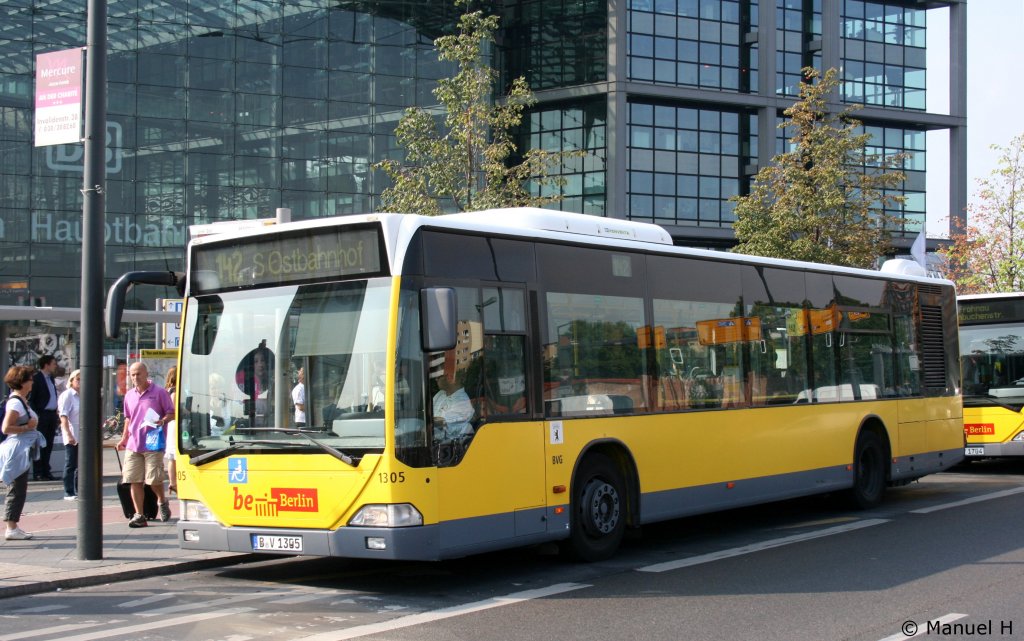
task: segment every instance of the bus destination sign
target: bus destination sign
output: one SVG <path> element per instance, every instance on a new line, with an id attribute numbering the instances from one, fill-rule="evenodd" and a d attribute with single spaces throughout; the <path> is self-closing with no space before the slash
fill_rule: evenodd
<path id="1" fill-rule="evenodd" d="M 1018 322 L 1024 317 L 1024 301 L 1013 299 L 982 299 L 978 300 L 962 300 L 958 302 L 958 314 L 960 323 L 975 324 Z"/>
<path id="2" fill-rule="evenodd" d="M 195 247 L 190 278 L 190 290 L 194 295 L 243 288 L 260 287 L 381 273 L 381 261 L 378 228 L 348 229 L 310 230 L 301 235 L 247 238 Z"/>

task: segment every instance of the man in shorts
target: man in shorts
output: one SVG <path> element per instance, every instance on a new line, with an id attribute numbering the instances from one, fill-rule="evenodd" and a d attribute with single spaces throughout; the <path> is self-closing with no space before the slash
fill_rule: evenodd
<path id="1" fill-rule="evenodd" d="M 166 424 L 174 418 L 174 406 L 168 392 L 148 379 L 148 371 L 144 363 L 136 362 L 129 367 L 129 376 L 133 386 L 126 394 L 124 400 L 124 432 L 116 448 L 126 451 L 122 481 L 131 485 L 131 492 L 135 513 L 129 521 L 129 527 L 136 528 L 147 527 L 147 520 L 144 514 L 144 485 L 151 485 L 159 504 L 159 519 L 165 522 L 171 518 L 170 508 L 164 493 L 163 479 L 164 475 L 164 450 L 147 449 L 146 434 L 155 429 L 163 430 L 166 437 Z"/>

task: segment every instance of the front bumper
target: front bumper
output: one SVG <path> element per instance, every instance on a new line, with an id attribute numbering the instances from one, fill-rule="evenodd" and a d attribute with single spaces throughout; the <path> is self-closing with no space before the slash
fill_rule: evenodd
<path id="1" fill-rule="evenodd" d="M 966 458 L 972 458 L 999 457 L 1020 457 L 1024 456 L 1024 441 L 1015 441 L 1017 442 L 994 443 L 968 443 L 965 448 Z M 984 453 L 977 453 L 980 449 Z"/>
<path id="2" fill-rule="evenodd" d="M 373 528 L 345 527 L 334 530 L 320 530 L 244 527 L 227 527 L 215 522 L 197 521 L 179 521 L 177 525 L 179 543 L 183 549 L 188 549 L 253 553 L 283 554 L 395 560 L 436 560 L 440 559 L 438 527 L 434 525 L 400 528 Z M 274 550 L 253 550 L 252 535 L 302 537 L 302 551 Z M 366 539 L 371 537 L 384 541 L 383 549 L 369 549 Z"/>

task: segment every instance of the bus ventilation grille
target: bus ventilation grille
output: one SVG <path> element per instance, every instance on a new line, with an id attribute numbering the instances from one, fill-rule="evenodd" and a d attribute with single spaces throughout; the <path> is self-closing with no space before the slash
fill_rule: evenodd
<path id="1" fill-rule="evenodd" d="M 946 388 L 946 365 L 942 311 L 941 307 L 921 305 L 921 338 L 924 381 L 925 388 L 942 389 Z"/>

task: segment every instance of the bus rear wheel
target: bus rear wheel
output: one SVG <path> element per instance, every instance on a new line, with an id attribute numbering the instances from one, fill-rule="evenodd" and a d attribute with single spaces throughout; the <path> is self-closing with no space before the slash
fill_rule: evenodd
<path id="1" fill-rule="evenodd" d="M 859 435 L 856 443 L 853 466 L 854 476 L 853 486 L 850 491 L 849 496 L 854 506 L 861 509 L 867 509 L 875 507 L 881 503 L 886 484 L 886 460 L 885 451 L 880 438 L 877 434 L 871 431 L 865 430 Z"/>
<path id="2" fill-rule="evenodd" d="M 607 456 L 592 453 L 583 461 L 574 481 L 571 510 L 570 539 L 570 551 L 575 558 L 589 562 L 610 558 L 618 548 L 624 535 L 626 519 L 626 504 L 623 479 L 620 470 Z"/>

